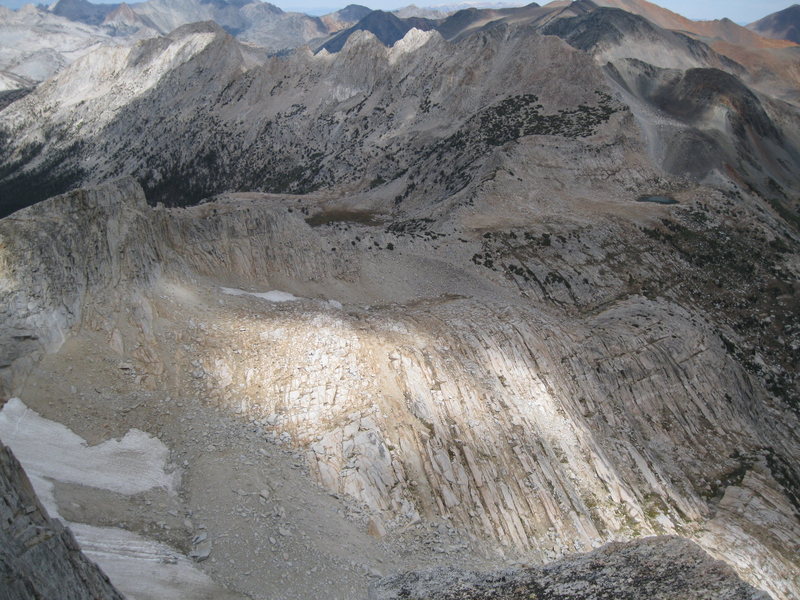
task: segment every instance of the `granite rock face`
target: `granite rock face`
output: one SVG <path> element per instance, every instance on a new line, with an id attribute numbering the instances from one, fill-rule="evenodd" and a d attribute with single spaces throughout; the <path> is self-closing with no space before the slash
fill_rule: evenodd
<path id="1" fill-rule="evenodd" d="M 123 600 L 123 596 L 115 589 L 100 569 L 83 555 L 71 532 L 58 521 L 50 518 L 40 503 L 25 473 L 9 449 L 0 443 L 0 597 L 4 600 L 27 600 L 33 598 L 57 598 L 67 600 Z"/>
<path id="2" fill-rule="evenodd" d="M 715 313 L 704 296 L 687 303 L 702 273 L 608 206 L 592 213 L 590 230 L 577 216 L 558 217 L 559 234 L 537 230 L 547 205 L 528 223 L 529 231 L 488 227 L 487 214 L 468 208 L 458 219 L 442 218 L 417 235 L 408 226 L 376 225 L 361 213 L 334 211 L 304 221 L 304 209 L 320 206 L 320 198 L 232 195 L 186 209 L 150 208 L 136 183 L 126 180 L 41 202 L 0 222 L 3 250 L 6 358 L 3 379 L 7 394 L 18 394 L 39 356 L 59 349 L 52 323 L 67 337 L 96 332 L 138 372 L 137 385 L 175 391 L 243 417 L 274 439 L 304 452 L 310 473 L 329 491 L 356 499 L 392 534 L 425 519 L 442 519 L 503 552 L 548 562 L 613 541 L 660 534 L 683 535 L 735 568 L 745 580 L 787 600 L 797 591 L 797 436 L 796 417 L 788 403 L 766 390 L 766 370 L 752 370 L 737 349 L 745 343 L 733 313 Z M 636 204 L 637 210 L 666 215 L 682 207 Z M 651 291 L 668 279 L 680 291 Z"/>
<path id="3" fill-rule="evenodd" d="M 438 33 L 412 30 L 388 49 L 367 31 L 355 32 L 337 54 L 305 52 L 261 58 L 214 25 L 189 26 L 132 48 L 102 49 L 0 113 L 0 145 L 7 150 L 2 181 L 8 212 L 75 185 L 86 186 L 15 212 L 0 222 L 0 393 L 37 396 L 36 366 L 71 341 L 93 355 L 111 352 L 128 378 L 111 392 L 120 401 L 139 388 L 160 393 L 177 415 L 202 405 L 242 420 L 260 439 L 282 444 L 303 456 L 311 476 L 336 497 L 347 496 L 369 513 L 372 534 L 387 540 L 427 522 L 443 521 L 497 555 L 546 563 L 615 542 L 662 534 L 685 537 L 779 600 L 799 595 L 800 436 L 797 351 L 800 347 L 800 239 L 797 228 L 797 109 L 749 88 L 742 69 L 703 43 L 649 24 L 643 18 L 581 2 L 532 13 L 552 20 L 496 24 L 448 43 Z M 92 370 L 92 359 L 70 354 L 76 369 Z"/>

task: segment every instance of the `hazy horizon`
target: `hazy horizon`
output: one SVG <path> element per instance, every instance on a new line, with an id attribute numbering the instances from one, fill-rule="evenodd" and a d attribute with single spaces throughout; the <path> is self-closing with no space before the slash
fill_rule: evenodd
<path id="1" fill-rule="evenodd" d="M 748 24 L 770 14 L 792 6 L 795 2 L 784 0 L 708 0 L 701 2 L 694 0 L 665 0 L 654 3 L 689 18 L 697 20 L 709 20 L 727 18 L 741 24 Z M 456 0 L 449 2 L 445 0 L 420 0 L 403 3 L 396 0 L 374 0 L 362 3 L 351 0 L 343 0 L 340 5 L 330 0 L 284 0 L 286 1 L 270 2 L 285 11 L 302 12 L 315 15 L 334 11 L 352 3 L 362 4 L 372 9 L 393 10 L 413 3 L 419 6 L 432 7 L 444 5 L 459 4 Z M 32 2 L 24 0 L 0 0 L 0 5 L 15 9 L 27 4 L 52 4 L 52 2 Z M 90 0 L 96 4 L 116 3 L 121 0 Z M 473 4 L 493 4 L 490 1 Z M 523 1 L 517 4 L 522 5 L 527 3 Z M 540 1 L 541 5 L 549 2 Z"/>

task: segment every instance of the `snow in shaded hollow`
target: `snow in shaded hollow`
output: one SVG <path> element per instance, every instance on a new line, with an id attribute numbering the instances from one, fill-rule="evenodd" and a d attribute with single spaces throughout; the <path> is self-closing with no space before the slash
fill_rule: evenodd
<path id="1" fill-rule="evenodd" d="M 17 398 L 12 398 L 0 411 L 0 439 L 12 449 L 28 475 L 38 496 L 51 516 L 65 522 L 72 530 L 84 553 L 99 565 L 117 587 L 131 600 L 178 600 L 184 598 L 236 598 L 240 597 L 223 590 L 178 551 L 166 545 L 120 528 L 71 523 L 60 516 L 53 489 L 54 482 L 75 484 L 130 495 L 160 487 L 174 494 L 178 480 L 177 473 L 167 473 L 168 448 L 158 439 L 138 430 L 130 430 L 121 440 L 110 440 L 90 447 L 85 440 L 60 423 L 43 418 Z"/>
<path id="2" fill-rule="evenodd" d="M 287 292 L 277 290 L 273 290 L 265 292 L 250 292 L 235 288 L 220 287 L 224 294 L 236 296 L 251 296 L 271 302 L 278 302 L 276 303 L 304 300 L 305 298 L 299 297 Z M 330 299 L 324 302 L 329 306 L 336 309 L 343 309 L 342 303 L 334 299 Z"/>

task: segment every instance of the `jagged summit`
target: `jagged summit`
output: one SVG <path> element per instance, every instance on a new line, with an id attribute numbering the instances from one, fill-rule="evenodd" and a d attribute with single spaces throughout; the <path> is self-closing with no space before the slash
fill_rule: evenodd
<path id="1" fill-rule="evenodd" d="M 114 10 L 108 13 L 103 20 L 102 25 L 112 30 L 115 35 L 136 35 L 149 28 L 149 24 L 137 14 L 136 14 L 129 4 L 123 2 Z M 153 34 L 157 33 L 152 29 Z"/>
<path id="2" fill-rule="evenodd" d="M 122 2 L 112 11 L 107 14 L 103 22 L 105 24 L 112 22 L 120 22 L 128 24 L 134 24 L 139 18 L 128 3 Z"/>

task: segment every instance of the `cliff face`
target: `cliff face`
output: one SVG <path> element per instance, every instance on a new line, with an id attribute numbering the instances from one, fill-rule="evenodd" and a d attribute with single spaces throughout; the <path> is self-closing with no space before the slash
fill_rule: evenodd
<path id="1" fill-rule="evenodd" d="M 697 39 L 659 28 L 641 17 L 581 1 L 564 8 L 533 7 L 449 43 L 434 31 L 412 30 L 388 49 L 367 31 L 354 32 L 339 51 L 260 57 L 212 23 L 191 25 L 129 48 L 103 48 L 0 111 L 0 187 L 9 216 L 0 222 L 0 393 L 18 396 L 48 418 L 65 418 L 90 438 L 125 427 L 166 435 L 185 472 L 184 509 L 228 515 L 225 497 L 201 498 L 209 461 L 229 475 L 259 451 L 283 444 L 329 493 L 361 505 L 373 536 L 404 540 L 436 527 L 464 539 L 421 552 L 424 559 L 473 546 L 497 558 L 548 562 L 612 542 L 659 534 L 686 537 L 780 600 L 797 596 L 800 495 L 797 354 L 800 344 L 800 271 L 797 205 L 800 119 L 794 106 L 748 87 L 752 73 Z M 247 442 L 216 454 L 225 435 L 198 437 L 197 414 L 239 422 L 248 432 Z M 219 565 L 234 564 L 239 582 L 249 581 L 233 541 L 218 544 Z M 260 548 L 246 517 L 263 518 L 258 505 L 231 515 L 242 538 Z M 237 489 L 237 497 L 267 506 L 270 491 Z M 269 545 L 303 544 L 285 526 Z"/>
<path id="2" fill-rule="evenodd" d="M 31 598 L 62 598 L 70 600 L 122 600 L 123 596 L 116 590 L 98 567 L 83 555 L 71 532 L 58 521 L 50 519 L 38 499 L 24 471 L 9 449 L 0 443 L 0 559 L 0 580 L 3 586 L 2 597 L 8 600 L 23 600 Z"/>
<path id="3" fill-rule="evenodd" d="M 6 221 L 2 235 L 4 250 L 0 263 L 2 271 L 3 317 L 7 333 L 0 342 L 2 371 L 6 373 L 10 365 L 20 358 L 25 362 L 41 353 L 57 351 L 72 328 L 80 324 L 83 307 L 97 293 L 125 294 L 124 287 L 129 283 L 146 282 L 157 268 L 157 246 L 153 237 L 154 231 L 140 213 L 146 206 L 142 191 L 132 180 L 116 186 L 99 190 L 79 190 L 52 201 L 45 206 L 17 214 L 13 221 Z"/>
<path id="4" fill-rule="evenodd" d="M 611 541 L 661 533 L 685 535 L 778 598 L 790 598 L 796 589 L 797 431 L 795 412 L 766 390 L 759 372 L 750 372 L 736 346 L 744 342 L 711 312 L 649 287 L 681 267 L 682 255 L 642 232 L 613 206 L 586 231 L 577 219 L 551 216 L 549 231 L 537 231 L 543 212 L 524 229 L 470 228 L 464 223 L 487 218 L 471 210 L 436 222 L 375 224 L 376 214 L 329 209 L 303 220 L 323 199 L 239 194 L 186 209 L 148 208 L 133 181 L 70 194 L 36 205 L 0 222 L 3 243 L 5 327 L 7 391 L 25 397 L 36 352 L 58 348 L 51 341 L 53 322 L 73 340 L 99 334 L 122 359 L 134 361 L 139 384 L 193 402 L 210 403 L 248 420 L 267 435 L 304 451 L 311 474 L 331 492 L 356 498 L 391 532 L 438 517 L 493 546 L 546 561 Z M 646 203 L 636 219 L 664 218 L 672 208 Z M 292 295 L 256 294 L 277 289 Z"/>

